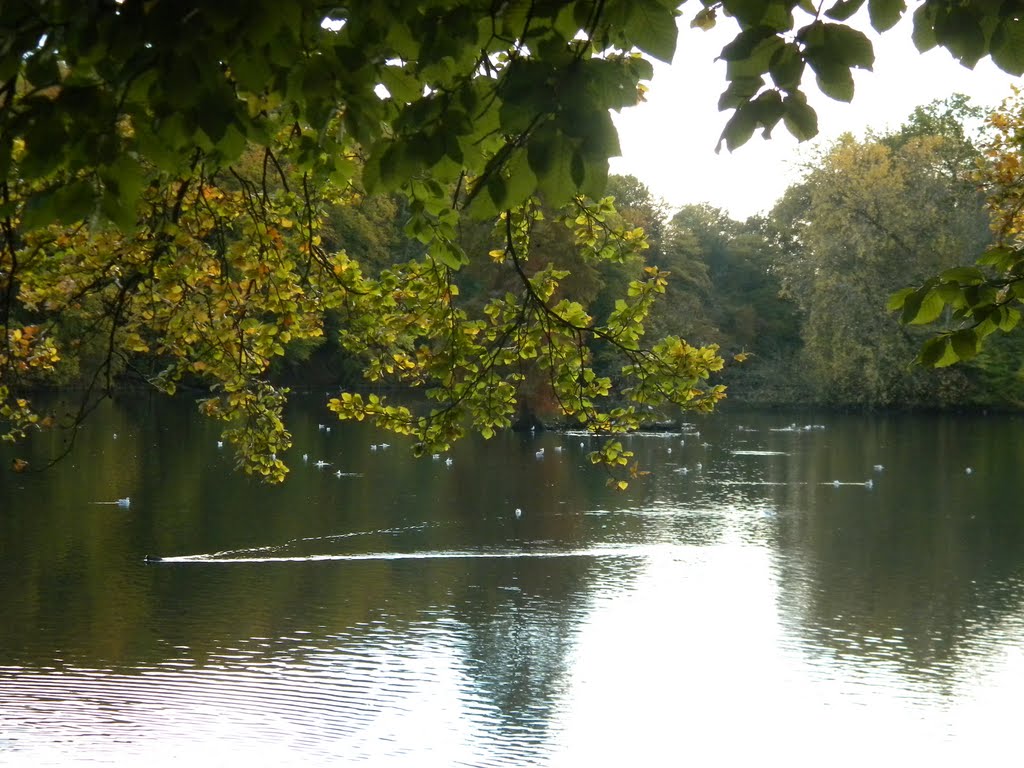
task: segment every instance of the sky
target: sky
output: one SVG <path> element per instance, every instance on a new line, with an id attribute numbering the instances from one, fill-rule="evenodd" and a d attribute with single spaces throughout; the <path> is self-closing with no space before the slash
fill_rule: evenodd
<path id="1" fill-rule="evenodd" d="M 986 57 L 971 71 L 956 62 L 944 48 L 919 54 L 910 38 L 912 25 L 909 16 L 882 36 L 871 34 L 877 57 L 872 71 L 854 70 L 855 96 L 850 105 L 832 100 L 818 92 L 811 71 L 806 71 L 804 85 L 811 105 L 818 113 L 820 137 L 800 145 L 780 123 L 768 141 L 756 134 L 747 144 L 730 154 L 725 148 L 716 156 L 714 149 L 731 111 L 719 112 L 716 104 L 725 84 L 725 63 L 713 61 L 736 32 L 731 19 L 723 19 L 709 32 L 689 28 L 689 18 L 681 19 L 677 52 L 672 65 L 656 63 L 646 102 L 613 116 L 620 133 L 622 157 L 612 159 L 611 172 L 634 175 L 673 208 L 692 203 L 706 202 L 723 209 L 738 221 L 769 209 L 789 185 L 798 179 L 800 165 L 810 157 L 809 148 L 830 142 L 846 131 L 862 137 L 868 128 L 877 131 L 899 127 L 916 107 L 959 91 L 972 97 L 975 104 L 995 107 L 1010 93 L 1011 84 L 1023 81 L 1001 71 Z"/>

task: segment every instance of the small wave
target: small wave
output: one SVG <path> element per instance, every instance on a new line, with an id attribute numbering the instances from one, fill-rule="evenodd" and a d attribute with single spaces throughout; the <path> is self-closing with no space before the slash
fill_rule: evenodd
<path id="1" fill-rule="evenodd" d="M 631 547 L 597 547 L 577 549 L 521 550 L 445 550 L 414 552 L 378 552 L 292 556 L 225 557 L 219 553 L 175 556 L 149 560 L 154 563 L 177 564 L 260 563 L 310 562 L 333 561 L 380 561 L 446 559 L 506 559 L 529 558 L 555 558 L 648 557 L 664 547 Z"/>

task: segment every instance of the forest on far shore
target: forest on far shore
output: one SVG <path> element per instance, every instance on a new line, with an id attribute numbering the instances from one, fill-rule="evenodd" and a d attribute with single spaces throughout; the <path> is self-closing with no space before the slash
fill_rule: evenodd
<path id="1" fill-rule="evenodd" d="M 588 261 L 574 242 L 573 233 L 552 215 L 535 223 L 528 263 L 533 271 L 550 263 L 572 272 L 564 289 L 600 317 L 612 310 L 611 290 L 653 264 L 670 273 L 666 295 L 655 304 L 646 333 L 655 339 L 673 333 L 696 345 L 718 344 L 725 359 L 741 358 L 720 375 L 732 402 L 772 406 L 813 405 L 864 408 L 1015 408 L 1024 403 L 1024 338 L 996 333 L 975 358 L 953 367 L 932 369 L 913 364 L 923 341 L 935 331 L 905 324 L 886 305 L 891 294 L 956 265 L 972 263 L 993 241 L 982 174 L 984 112 L 961 94 L 916 109 L 896 131 L 859 138 L 847 135 L 820 150 L 769 213 L 740 222 L 711 205 L 691 205 L 672 211 L 633 176 L 611 176 L 607 190 L 624 225 L 644 229 L 649 248 L 624 263 Z M 409 216 L 399 197 L 369 196 L 351 198 L 333 207 L 322 230 L 325 248 L 344 250 L 370 273 L 418 256 L 424 247 L 402 231 Z M 275 366 L 273 377 L 278 383 L 357 387 L 362 383 L 360 363 L 331 341 L 336 334 L 328 318 L 324 339 L 292 343 Z M 495 282 L 484 258 L 465 265 L 455 278 L 465 301 L 482 303 L 509 287 Z M 464 226 L 459 235 L 467 254 L 487 249 L 487 225 Z M 531 398 L 535 412 L 547 412 L 542 390 Z M 63 383 L 73 383 L 77 365 L 63 365 Z M 622 360 L 607 359 L 596 366 L 610 373 Z"/>
<path id="2" fill-rule="evenodd" d="M 886 305 L 890 294 L 950 267 L 974 261 L 993 241 L 981 174 L 984 113 L 961 95 L 917 108 L 896 131 L 859 138 L 847 135 L 818 151 L 798 183 L 790 187 L 769 213 L 740 222 L 710 205 L 689 205 L 672 212 L 633 176 L 611 176 L 607 191 L 625 228 L 643 228 L 649 248 L 621 262 L 588 260 L 581 254 L 572 232 L 554 215 L 537 218 L 532 235 L 529 270 L 552 264 L 572 273 L 563 289 L 600 317 L 613 310 L 611 291 L 652 264 L 670 273 L 667 290 L 648 319 L 647 335 L 657 338 L 674 333 L 696 346 L 718 344 L 725 359 L 740 359 L 720 375 L 731 400 L 748 404 L 886 408 L 1017 407 L 1024 402 L 1024 339 L 997 333 L 977 356 L 961 365 L 932 370 L 913 364 L 924 339 L 935 332 L 903 324 Z M 399 196 L 351 196 L 330 207 L 321 231 L 324 249 L 344 251 L 371 274 L 420 255 L 424 246 L 403 231 L 409 216 Z M 272 379 L 282 384 L 359 387 L 362 382 L 360 361 L 331 341 L 338 335 L 328 315 L 322 339 L 293 341 L 273 366 Z M 456 281 L 464 301 L 482 304 L 509 287 L 495 282 L 485 259 L 475 259 L 458 271 Z M 82 344 L 37 384 L 74 387 L 104 351 L 101 342 Z M 487 251 L 488 226 L 464 224 L 458 235 L 465 252 Z M 155 363 L 141 357 L 120 367 L 122 384 L 147 376 Z M 540 415 L 555 415 L 540 386 L 531 396 L 531 408 Z M 622 359 L 597 360 L 596 369 L 613 372 Z M 74 338 L 73 317 L 61 334 Z"/>

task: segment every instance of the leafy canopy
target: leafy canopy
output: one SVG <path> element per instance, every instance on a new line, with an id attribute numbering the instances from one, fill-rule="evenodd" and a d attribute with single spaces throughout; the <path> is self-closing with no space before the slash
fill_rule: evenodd
<path id="1" fill-rule="evenodd" d="M 902 322 L 911 325 L 937 324 L 942 328 L 922 345 L 917 362 L 929 367 L 941 368 L 974 358 L 983 350 L 986 339 L 998 331 L 1006 333 L 1018 328 L 1024 294 L 1024 170 L 1021 163 L 1024 156 L 1024 100 L 1017 89 L 988 119 L 989 138 L 983 149 L 984 156 L 973 178 L 986 194 L 986 205 L 991 218 L 993 243 L 973 264 L 945 269 L 917 286 L 905 288 L 889 297 L 889 310 L 899 311 Z"/>
<path id="2" fill-rule="evenodd" d="M 284 393 L 267 382 L 268 365 L 292 345 L 321 337 L 326 313 L 336 317 L 341 344 L 363 360 L 369 379 L 393 378 L 427 388 L 440 405 L 427 416 L 346 392 L 331 402 L 342 418 L 374 418 L 388 428 L 415 435 L 423 449 L 445 447 L 469 423 L 486 433 L 511 421 L 522 381 L 542 374 L 563 412 L 607 432 L 635 426 L 640 409 L 662 406 L 710 407 L 723 393 L 703 383 L 721 364 L 714 347 L 696 348 L 675 337 L 644 345 L 643 322 L 668 276 L 652 264 L 599 319 L 564 292 L 565 272 L 538 263 L 527 269 L 531 234 L 543 210 L 554 212 L 573 234 L 574 247 L 591 259 L 631 259 L 646 246 L 642 233 L 617 226 L 602 192 L 618 140 L 609 112 L 637 104 L 653 71 L 650 59 L 672 60 L 679 14 L 692 12 L 692 25 L 705 28 L 728 16 L 739 29 L 721 55 L 729 64 L 720 108 L 733 110 L 721 140 L 733 150 L 759 129 L 767 136 L 780 120 L 801 140 L 815 135 L 817 119 L 800 86 L 808 66 L 826 95 L 846 100 L 853 96 L 851 69 L 873 64 L 870 41 L 846 21 L 862 10 L 863 0 L 843 0 L 823 6 L 776 0 L 702 2 L 689 11 L 672 0 L 527 1 L 399 0 L 341 5 L 312 1 L 10 0 L 0 6 L 0 410 L 14 436 L 45 421 L 18 391 L 59 363 L 72 323 L 106 349 L 92 382 L 105 389 L 116 371 L 151 359 L 146 376 L 169 392 L 186 376 L 199 378 L 213 390 L 202 409 L 223 421 L 244 469 L 276 481 L 287 471 L 279 456 L 291 443 L 281 417 Z M 944 46 L 969 67 L 987 53 L 1007 71 L 1023 72 L 1022 21 L 1003 4 L 956 4 L 927 0 L 913 12 L 917 47 Z M 332 208 L 370 193 L 404 198 L 407 235 L 423 247 L 413 260 L 371 275 L 341 248 L 325 249 L 321 229 Z M 478 311 L 460 305 L 454 272 L 474 258 L 519 278 L 517 291 L 491 297 Z M 460 235 L 466 217 L 496 222 L 491 244 L 482 252 L 466 253 Z M 592 371 L 593 346 L 610 344 L 628 359 L 613 381 Z M 886 30 L 906 11 L 903 0 L 871 0 L 865 10 L 875 29 Z M 596 459 L 618 467 L 629 457 L 611 446 Z"/>

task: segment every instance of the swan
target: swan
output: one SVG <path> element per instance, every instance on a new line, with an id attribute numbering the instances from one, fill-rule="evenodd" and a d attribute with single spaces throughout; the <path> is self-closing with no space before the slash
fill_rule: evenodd
<path id="1" fill-rule="evenodd" d="M 972 467 L 967 467 L 965 468 L 965 472 L 968 476 L 969 475 L 973 474 L 973 470 L 974 471 Z"/>
<path id="2" fill-rule="evenodd" d="M 515 517 L 519 520 L 522 516 L 522 512 L 521 508 L 516 508 L 514 512 Z"/>
<path id="3" fill-rule="evenodd" d="M 538 459 L 543 459 L 545 454 L 545 450 L 546 449 L 542 448 L 538 450 L 537 450 L 534 456 Z"/>
<path id="4" fill-rule="evenodd" d="M 882 472 L 884 470 L 884 466 L 881 464 L 875 464 L 873 467 L 874 471 L 878 472 Z"/>
<path id="5" fill-rule="evenodd" d="M 445 465 L 450 466 L 453 464 L 453 460 L 450 456 L 445 459 Z"/>

